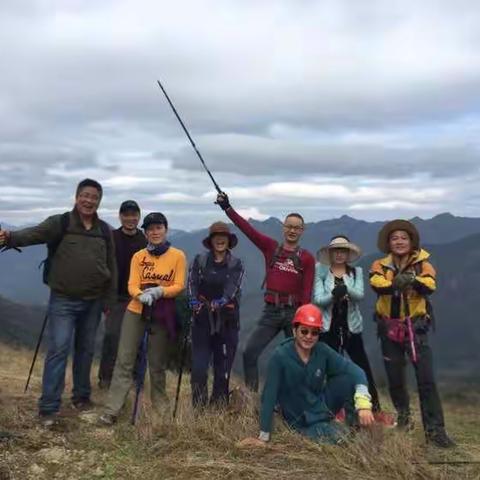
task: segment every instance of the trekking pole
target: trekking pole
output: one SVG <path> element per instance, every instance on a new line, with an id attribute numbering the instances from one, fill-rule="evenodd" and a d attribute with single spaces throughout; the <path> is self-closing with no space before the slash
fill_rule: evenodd
<path id="1" fill-rule="evenodd" d="M 43 323 L 42 326 L 37 342 L 34 354 L 30 368 L 28 376 L 24 390 L 24 394 L 27 392 L 29 385 L 31 377 L 36 361 L 37 356 L 42 340 L 46 326 L 48 318 L 48 312 L 47 312 L 44 317 Z"/>
<path id="2" fill-rule="evenodd" d="M 407 327 L 408 334 L 411 353 L 411 358 L 413 363 L 416 364 L 418 359 L 417 354 L 415 343 L 414 332 L 410 315 L 410 311 L 408 301 L 407 294 L 405 291 L 402 296 L 403 296 L 403 300 L 405 312 L 405 319 Z"/>
<path id="3" fill-rule="evenodd" d="M 157 80 L 159 86 L 166 98 L 175 115 L 182 127 L 191 144 L 202 164 L 202 165 L 209 176 L 214 185 L 216 190 L 219 194 L 223 193 L 221 189 L 215 180 L 212 174 L 206 165 L 204 160 L 201 154 L 189 133 L 185 125 L 179 115 L 176 109 L 170 99 L 166 91 L 159 80 Z"/>
<path id="4" fill-rule="evenodd" d="M 183 372 L 189 337 L 190 335 L 190 327 L 192 323 L 193 319 L 193 313 L 189 323 L 188 321 L 185 330 L 182 348 L 181 354 L 179 375 L 177 383 L 175 400 L 173 414 L 173 419 L 175 419 L 177 411 L 182 380 Z"/>
<path id="5" fill-rule="evenodd" d="M 142 309 L 142 318 L 145 322 L 145 328 L 141 343 L 138 350 L 137 359 L 135 363 L 136 370 L 135 375 L 135 384 L 136 388 L 134 404 L 131 421 L 131 425 L 135 425 L 138 415 L 141 397 L 144 386 L 147 365 L 148 345 L 148 339 L 151 332 L 153 313 L 155 302 L 150 306 L 144 305 Z M 155 283 L 150 283 L 142 285 L 142 289 L 152 288 L 158 285 Z"/>

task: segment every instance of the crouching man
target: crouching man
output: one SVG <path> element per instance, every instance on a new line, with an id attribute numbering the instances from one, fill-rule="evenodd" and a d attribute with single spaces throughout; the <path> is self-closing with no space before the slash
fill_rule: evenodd
<path id="1" fill-rule="evenodd" d="M 335 415 L 344 407 L 347 413 L 347 423 L 351 425 L 370 426 L 374 421 L 370 396 L 368 391 L 366 375 L 357 365 L 337 353 L 327 345 L 318 341 L 323 322 L 321 312 L 315 305 L 307 304 L 298 308 L 293 319 L 293 329 L 294 337 L 283 341 L 275 350 L 270 360 L 262 398 L 260 414 L 260 433 L 258 438 L 248 438 L 240 442 L 240 446 L 263 446 L 270 439 L 274 410 L 278 404 L 283 418 L 290 428 L 318 442 L 335 444 L 345 435 L 346 431 L 343 425 L 335 421 Z"/>

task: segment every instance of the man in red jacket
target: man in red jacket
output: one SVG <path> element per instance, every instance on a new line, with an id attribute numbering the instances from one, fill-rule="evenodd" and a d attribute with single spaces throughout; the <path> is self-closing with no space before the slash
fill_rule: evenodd
<path id="1" fill-rule="evenodd" d="M 310 303 L 315 269 L 315 260 L 311 253 L 304 249 L 300 248 L 299 243 L 304 230 L 304 219 L 299 213 L 291 213 L 286 216 L 283 225 L 283 242 L 280 244 L 275 240 L 259 232 L 255 229 L 231 207 L 228 197 L 224 192 L 217 196 L 217 203 L 237 227 L 260 249 L 264 256 L 266 272 L 265 281 L 265 305 L 258 324 L 251 334 L 243 354 L 245 381 L 247 386 L 254 391 L 258 391 L 258 359 L 263 350 L 278 333 L 283 330 L 285 336 L 292 336 L 291 322 L 297 308 L 304 304 Z"/>

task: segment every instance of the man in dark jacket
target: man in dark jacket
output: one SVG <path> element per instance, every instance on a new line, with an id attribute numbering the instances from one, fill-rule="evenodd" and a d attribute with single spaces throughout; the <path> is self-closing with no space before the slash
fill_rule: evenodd
<path id="1" fill-rule="evenodd" d="M 141 214 L 138 204 L 132 200 L 126 200 L 120 205 L 119 216 L 121 227 L 113 231 L 118 275 L 117 289 L 118 295 L 116 301 L 105 319 L 105 331 L 99 373 L 99 388 L 108 389 L 110 385 L 117 354 L 123 317 L 130 298 L 128 291 L 128 283 L 131 259 L 136 252 L 147 246 L 147 241 L 142 231 L 137 228 Z"/>
<path id="2" fill-rule="evenodd" d="M 16 231 L 0 231 L 0 245 L 12 247 L 46 244 L 49 248 L 46 279 L 51 291 L 48 309 L 48 350 L 43 371 L 42 394 L 39 400 L 39 413 L 43 425 L 47 427 L 54 425 L 61 403 L 68 355 L 74 338 L 72 403 L 78 409 L 86 409 L 92 406 L 90 399 L 91 390 L 90 375 L 96 332 L 101 316 L 102 310 L 112 304 L 116 295 L 116 281 L 117 277 L 114 247 L 110 227 L 98 218 L 97 212 L 103 193 L 101 185 L 94 180 L 86 179 L 77 185 L 74 209 L 64 214 L 51 216 L 37 226 Z"/>

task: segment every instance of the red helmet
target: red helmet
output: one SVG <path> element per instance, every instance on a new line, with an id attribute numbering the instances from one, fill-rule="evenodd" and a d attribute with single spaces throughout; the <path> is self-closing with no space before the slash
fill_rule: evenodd
<path id="1" fill-rule="evenodd" d="M 313 327 L 321 329 L 323 325 L 323 320 L 321 311 L 316 305 L 312 304 L 305 304 L 297 309 L 292 322 L 294 326 L 298 324 L 310 327 Z"/>

